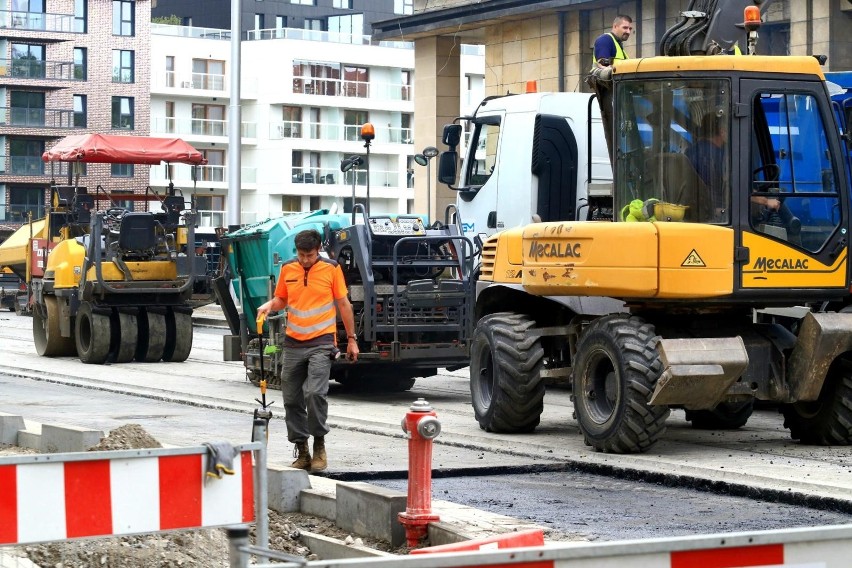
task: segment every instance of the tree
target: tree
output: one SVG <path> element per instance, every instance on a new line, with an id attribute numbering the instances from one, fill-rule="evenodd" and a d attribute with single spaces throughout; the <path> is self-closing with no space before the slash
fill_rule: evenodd
<path id="1" fill-rule="evenodd" d="M 170 25 L 182 25 L 181 18 L 173 14 L 168 16 L 152 17 L 151 21 L 154 23 Z"/>

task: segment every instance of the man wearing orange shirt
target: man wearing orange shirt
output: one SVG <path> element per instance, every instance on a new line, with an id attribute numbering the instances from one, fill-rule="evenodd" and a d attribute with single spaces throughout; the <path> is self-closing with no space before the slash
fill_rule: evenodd
<path id="1" fill-rule="evenodd" d="M 332 360 L 336 349 L 336 318 L 338 309 L 347 334 L 347 358 L 353 362 L 357 360 L 359 352 L 352 307 L 347 296 L 347 290 L 342 270 L 336 262 L 320 256 L 322 241 L 318 231 L 312 229 L 299 232 L 295 238 L 297 258 L 284 263 L 281 267 L 273 299 L 261 305 L 257 311 L 258 317 L 287 307 L 287 324 L 283 354 L 282 385 L 288 440 L 294 443 L 296 460 L 291 467 L 314 471 L 323 471 L 328 467 L 324 439 L 329 430 L 327 425 L 328 403 L 327 398 Z M 314 436 L 313 459 L 308 446 L 308 436 Z"/>

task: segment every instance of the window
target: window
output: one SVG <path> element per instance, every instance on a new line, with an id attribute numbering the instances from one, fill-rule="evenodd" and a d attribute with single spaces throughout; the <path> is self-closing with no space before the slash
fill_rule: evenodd
<path id="1" fill-rule="evenodd" d="M 349 97 L 365 98 L 369 96 L 369 70 L 364 67 L 347 66 L 343 65 L 343 95 Z"/>
<path id="2" fill-rule="evenodd" d="M 262 14 L 255 14 L 254 17 L 254 29 L 257 30 L 261 30 L 265 28 L 264 21 L 264 15 Z"/>
<path id="3" fill-rule="evenodd" d="M 275 19 L 275 28 L 278 29 L 283 29 L 287 27 L 287 16 L 276 16 Z"/>
<path id="4" fill-rule="evenodd" d="M 73 95 L 73 126 L 77 128 L 86 128 L 87 124 L 87 95 Z"/>
<path id="5" fill-rule="evenodd" d="M 752 225 L 757 232 L 795 244 L 811 252 L 819 252 L 833 234 L 841 222 L 841 215 L 838 182 L 833 164 L 842 162 L 833 160 L 825 125 L 816 98 L 809 94 L 764 92 L 757 95 L 754 100 L 752 149 L 751 154 L 751 195 L 749 204 Z"/>
<path id="6" fill-rule="evenodd" d="M 363 110 L 344 110 L 344 127 L 345 131 L 344 136 L 345 140 L 350 141 L 360 141 L 360 130 L 362 125 L 369 121 L 368 112 Z"/>
<path id="7" fill-rule="evenodd" d="M 302 167 L 303 161 L 302 152 L 294 149 L 291 154 L 291 160 L 292 182 L 295 183 L 304 183 L 304 168 Z"/>
<path id="8" fill-rule="evenodd" d="M 44 16 L 45 10 L 45 4 L 44 0 L 12 0 L 12 14 L 11 23 L 12 27 L 19 27 L 31 30 L 43 30 L 45 27 L 45 20 Z"/>
<path id="9" fill-rule="evenodd" d="M 727 80 L 682 79 L 678 80 L 651 80 L 630 82 L 620 91 L 615 106 L 617 113 L 616 124 L 625 124 L 618 131 L 614 144 L 616 174 L 615 203 L 618 220 L 633 221 L 660 220 L 727 224 L 730 219 L 731 187 L 731 151 L 728 134 L 730 130 L 730 84 Z M 666 205 L 649 207 L 658 202 Z"/>
<path id="10" fill-rule="evenodd" d="M 308 30 L 319 31 L 324 31 L 324 23 L 322 19 L 306 18 L 304 21 L 304 29 Z"/>
<path id="11" fill-rule="evenodd" d="M 185 16 L 181 18 L 181 24 L 182 26 L 191 27 L 193 26 L 193 21 L 191 16 Z"/>
<path id="12" fill-rule="evenodd" d="M 45 193 L 43 189 L 37 188 L 33 188 L 11 187 L 9 194 L 9 207 L 10 211 L 9 220 L 17 222 L 26 222 L 31 212 L 33 219 L 44 217 L 45 207 Z"/>
<path id="13" fill-rule="evenodd" d="M 279 133 L 281 138 L 301 138 L 302 108 L 296 106 L 283 106 L 282 119 L 283 122 Z"/>
<path id="14" fill-rule="evenodd" d="M 111 176 L 114 177 L 132 178 L 134 175 L 134 164 L 128 164 L 112 163 L 111 166 Z"/>
<path id="15" fill-rule="evenodd" d="M 341 9 L 352 9 L 352 0 L 333 0 L 333 7 Z"/>
<path id="16" fill-rule="evenodd" d="M 292 4 L 309 5 L 313 6 L 316 5 L 316 0 L 290 0 L 291 5 Z"/>
<path id="17" fill-rule="evenodd" d="M 224 90 L 224 84 L 225 62 L 220 60 L 192 59 L 192 87 L 196 89 L 211 90 Z"/>
<path id="18" fill-rule="evenodd" d="M 301 211 L 301 196 L 295 195 L 282 195 L 282 200 L 281 204 L 282 212 L 297 212 Z"/>
<path id="19" fill-rule="evenodd" d="M 73 51 L 74 63 L 74 79 L 79 80 L 87 80 L 87 48 L 75 47 Z"/>
<path id="20" fill-rule="evenodd" d="M 126 36 L 132 36 L 135 34 L 134 23 L 134 12 L 135 2 L 128 0 L 113 0 L 113 35 Z"/>
<path id="21" fill-rule="evenodd" d="M 205 149 L 200 151 L 207 160 L 207 164 L 199 167 L 201 175 L 201 181 L 221 182 L 225 181 L 225 150 L 220 150 Z"/>
<path id="22" fill-rule="evenodd" d="M 75 0 L 74 17 L 74 31 L 78 33 L 87 33 L 87 0 Z"/>
<path id="23" fill-rule="evenodd" d="M 340 34 L 335 38 L 339 41 L 344 41 L 354 43 L 361 43 L 363 34 L 363 14 L 351 14 L 343 16 L 330 16 L 328 19 L 328 29 L 329 33 Z"/>
<path id="24" fill-rule="evenodd" d="M 134 63 L 135 55 L 133 50 L 113 50 L 113 60 L 112 81 L 115 83 L 132 83 L 135 81 L 134 68 Z"/>
<path id="25" fill-rule="evenodd" d="M 411 100 L 412 70 L 402 70 L 400 75 L 401 85 L 401 100 L 407 101 Z"/>
<path id="26" fill-rule="evenodd" d="M 165 56 L 166 82 L 165 87 L 175 87 L 175 56 Z"/>
<path id="27" fill-rule="evenodd" d="M 300 61 L 294 61 L 293 67 L 294 87 L 294 93 L 298 93 L 324 95 L 334 96 L 340 93 L 339 89 L 340 85 L 340 69 L 339 65 L 331 65 L 324 63 L 316 63 Z"/>
<path id="28" fill-rule="evenodd" d="M 192 133 L 196 134 L 214 136 L 226 136 L 225 126 L 226 122 L 225 118 L 226 110 L 224 105 L 211 105 L 194 103 L 192 106 Z"/>
<path id="29" fill-rule="evenodd" d="M 480 187 L 486 183 L 491 176 L 496 165 L 496 159 L 500 130 L 500 116 L 488 116 L 477 119 L 474 129 L 472 143 L 476 145 L 476 151 L 465 174 L 467 176 L 466 185 L 474 189 Z"/>
<path id="30" fill-rule="evenodd" d="M 402 113 L 400 119 L 401 132 L 400 141 L 402 143 L 409 144 L 413 144 L 412 121 L 412 115 L 408 113 Z"/>
<path id="31" fill-rule="evenodd" d="M 413 0 L 394 0 L 394 13 L 399 14 L 408 15 L 413 14 Z"/>
<path id="32" fill-rule="evenodd" d="M 26 78 L 45 78 L 45 60 L 44 62 L 45 49 L 44 45 L 16 43 L 11 44 L 12 65 L 11 70 L 12 76 Z"/>
<path id="33" fill-rule="evenodd" d="M 45 94 L 40 92 L 10 91 L 10 102 L 11 124 L 14 125 L 32 127 L 41 127 L 45 125 Z"/>
<path id="34" fill-rule="evenodd" d="M 40 140 L 19 139 L 13 138 L 9 140 L 10 166 L 11 173 L 15 175 L 34 176 L 39 176 L 44 174 L 44 162 L 40 159 L 44 151 L 44 141 Z M 40 189 L 40 199 L 44 199 Z"/>
<path id="35" fill-rule="evenodd" d="M 175 105 L 174 101 L 165 101 L 165 114 L 166 118 L 165 123 L 165 133 L 175 133 Z"/>
<path id="36" fill-rule="evenodd" d="M 121 129 L 134 130 L 134 99 L 131 97 L 116 96 L 112 98 L 112 108 L 111 125 L 113 129 Z"/>

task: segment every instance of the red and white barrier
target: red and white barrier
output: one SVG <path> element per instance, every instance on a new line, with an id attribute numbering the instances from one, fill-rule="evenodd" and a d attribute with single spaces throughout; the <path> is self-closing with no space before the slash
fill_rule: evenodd
<path id="1" fill-rule="evenodd" d="M 237 446 L 239 452 L 234 460 L 234 475 L 226 475 L 220 479 L 207 477 L 205 471 L 205 448 L 156 449 L 13 456 L 0 459 L 0 545 L 11 545 L 89 537 L 141 533 L 246 523 L 254 520 L 254 494 L 252 468 L 252 452 L 245 448 L 259 444 Z"/>

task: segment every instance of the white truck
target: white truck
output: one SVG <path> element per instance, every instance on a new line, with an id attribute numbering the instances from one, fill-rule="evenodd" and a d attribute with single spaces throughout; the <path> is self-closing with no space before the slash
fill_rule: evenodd
<path id="1" fill-rule="evenodd" d="M 523 225 L 534 221 L 612 219 L 612 174 L 597 101 L 590 94 L 542 92 L 484 98 L 473 114 L 445 127 L 443 139 L 450 149 L 442 153 L 439 163 L 439 181 L 458 191 L 457 206 L 467 236 L 484 238 L 504 229 Z M 459 121 L 466 121 L 468 137 L 461 172 L 457 172 L 458 150 L 463 128 Z"/>

